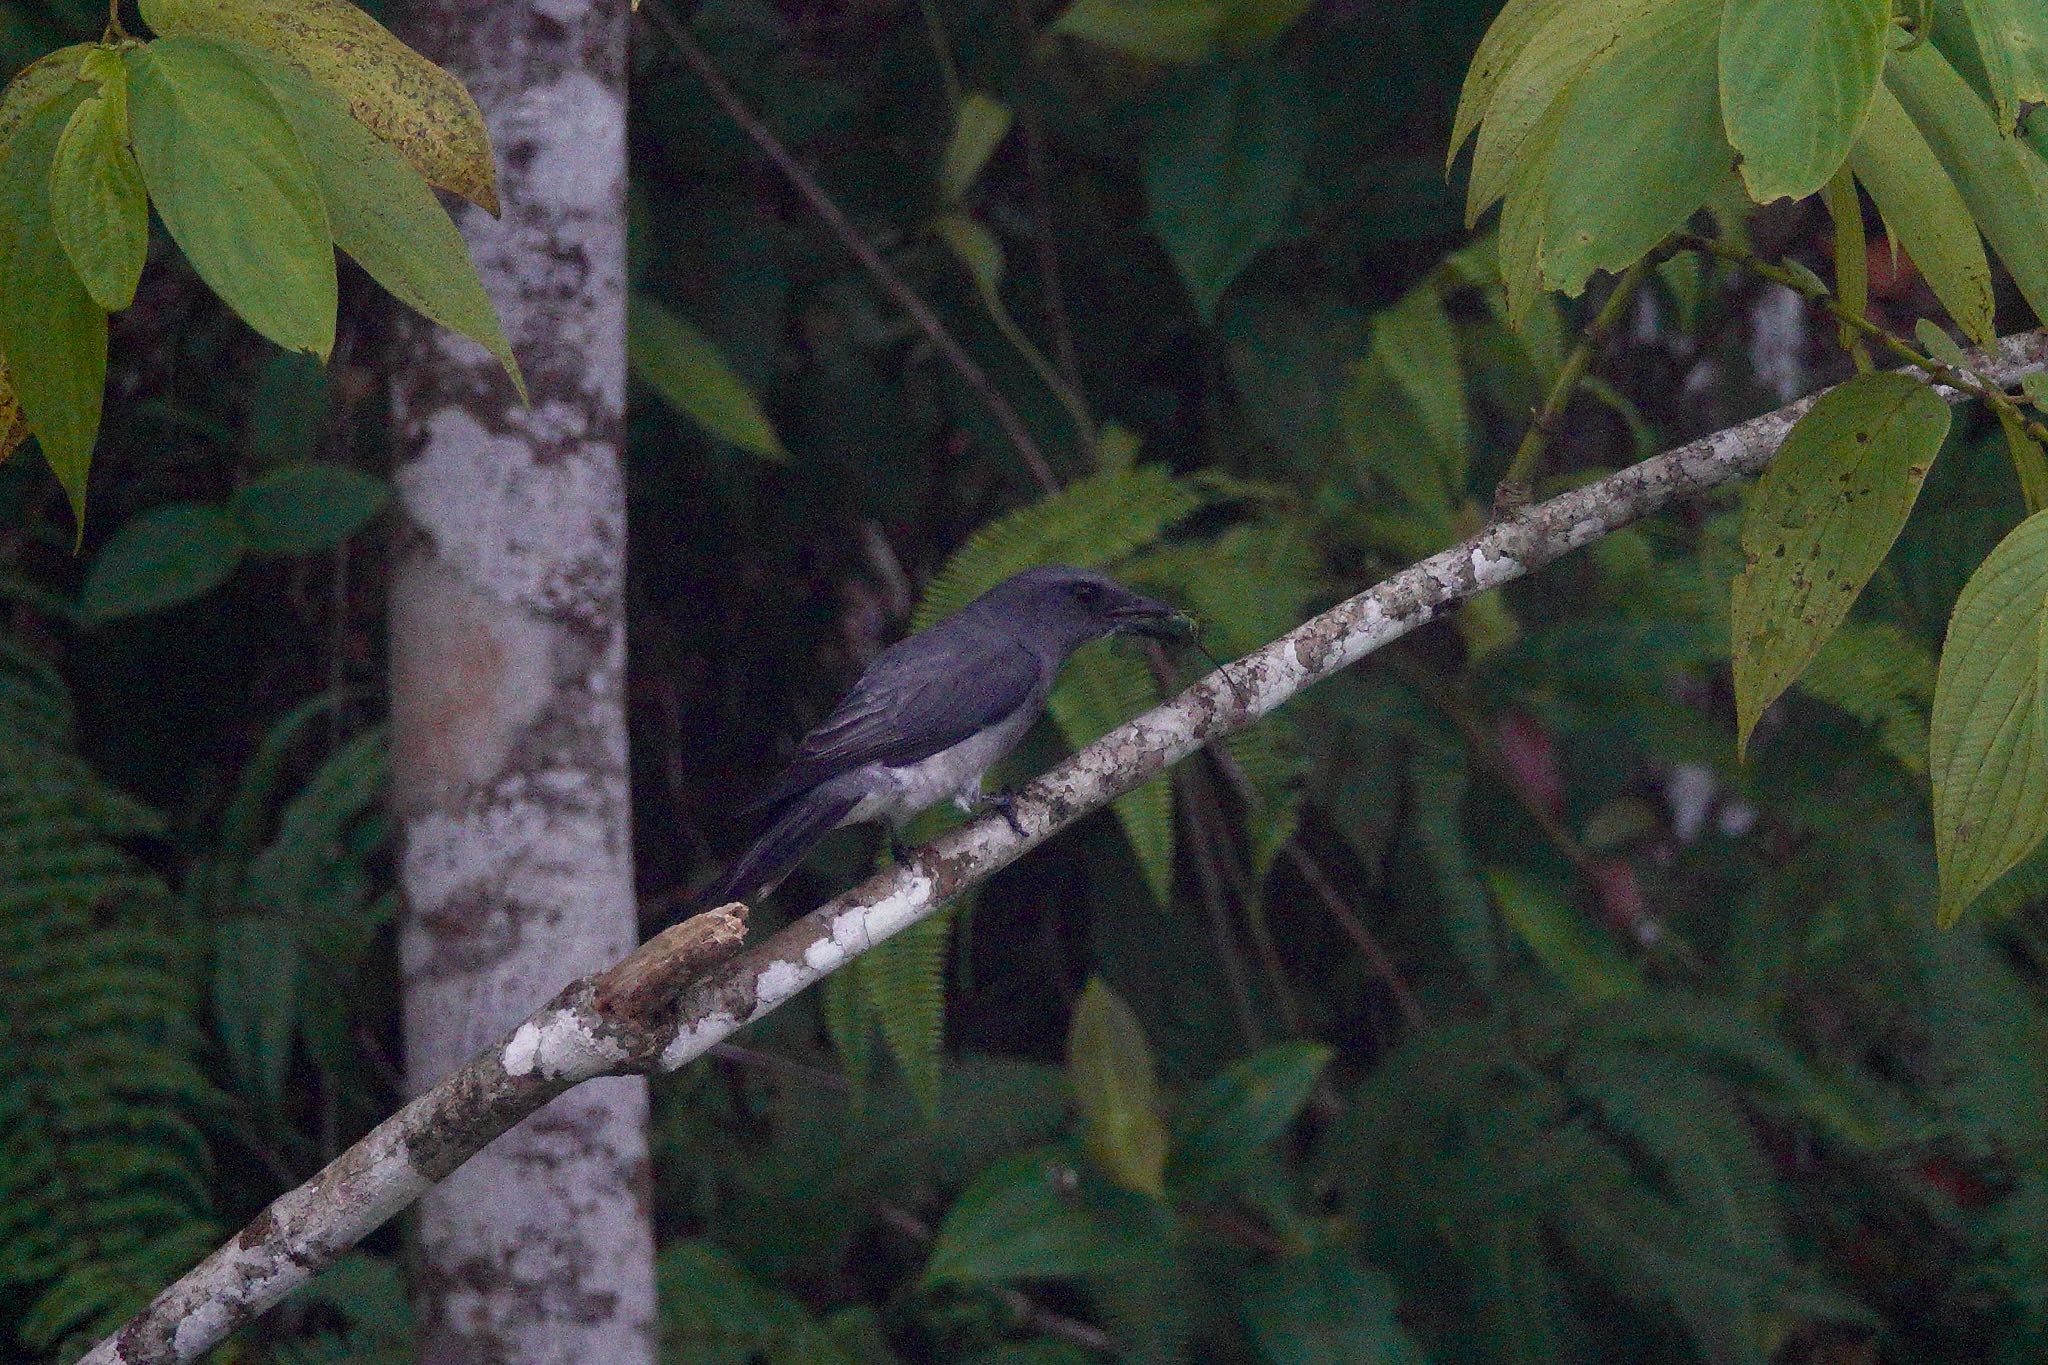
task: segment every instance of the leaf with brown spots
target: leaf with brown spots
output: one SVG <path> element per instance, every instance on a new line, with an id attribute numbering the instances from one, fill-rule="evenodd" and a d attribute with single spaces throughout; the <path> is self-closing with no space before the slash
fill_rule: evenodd
<path id="1" fill-rule="evenodd" d="M 343 0 L 142 0 L 142 16 L 159 34 L 192 36 L 252 44 L 288 58 L 346 97 L 353 115 L 380 138 L 398 149 L 429 182 L 454 193 L 496 215 L 499 211 L 494 162 L 484 122 L 475 101 L 458 79 L 405 45 L 363 11 Z"/>
<path id="2" fill-rule="evenodd" d="M 1900 374 L 1875 373 L 1858 376 L 1825 395 L 1795 426 L 1748 500 L 1741 534 L 1747 569 L 1733 582 L 1732 639 L 1739 748 L 1744 750 L 1759 717 L 1800 675 L 1837 628 L 1899 534 L 1950 425 L 1950 408 L 1932 389 Z"/>

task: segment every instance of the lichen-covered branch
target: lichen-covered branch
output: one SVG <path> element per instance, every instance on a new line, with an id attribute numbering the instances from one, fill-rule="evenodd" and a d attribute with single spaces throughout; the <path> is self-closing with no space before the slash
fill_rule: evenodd
<path id="1" fill-rule="evenodd" d="M 286 1195 L 85 1358 L 92 1365 L 189 1362 L 305 1281 L 496 1136 L 563 1090 L 597 1076 L 679 1068 L 872 946 L 931 914 L 1060 830 L 1208 744 L 1242 730 L 1303 691 L 1486 590 L 1505 584 L 1671 504 L 1762 469 L 1813 399 L 1808 398 L 1522 510 L 1334 607 L 1119 728 L 1022 789 L 1011 811 L 1022 833 L 997 816 L 965 824 L 754 947 L 735 952 L 744 928 L 743 907 L 725 907 L 670 929 L 610 971 L 574 984 L 440 1085 L 384 1122 L 311 1181 Z M 2048 367 L 2048 333 L 2009 337 L 1972 367 L 2001 386 Z"/>

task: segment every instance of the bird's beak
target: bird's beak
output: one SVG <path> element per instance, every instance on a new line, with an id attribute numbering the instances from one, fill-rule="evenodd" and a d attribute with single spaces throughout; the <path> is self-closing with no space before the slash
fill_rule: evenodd
<path id="1" fill-rule="evenodd" d="M 1193 634 L 1194 619 L 1178 609 L 1153 599 L 1133 595 L 1129 602 L 1110 613 L 1120 633 L 1130 633 L 1161 640 L 1174 640 Z"/>

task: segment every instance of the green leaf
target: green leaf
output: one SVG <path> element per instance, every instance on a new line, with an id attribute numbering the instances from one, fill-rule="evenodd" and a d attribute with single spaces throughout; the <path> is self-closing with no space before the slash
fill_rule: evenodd
<path id="1" fill-rule="evenodd" d="M 50 203 L 50 171 L 59 139 L 85 88 L 73 82 L 63 93 L 24 117 L 0 154 L 0 296 L 0 353 L 6 356 L 10 383 L 51 469 L 65 490 L 82 535 L 87 475 L 99 425 L 106 370 L 107 314 L 85 290 L 56 236 Z"/>
<path id="2" fill-rule="evenodd" d="M 951 910 L 919 921 L 861 957 L 856 979 L 862 1004 L 880 1032 L 913 1097 L 928 1117 L 940 1112 L 944 1054 L 945 974 L 955 910 Z M 857 1041 L 845 1061 L 864 1063 Z"/>
<path id="3" fill-rule="evenodd" d="M 1618 271 L 1633 263 L 1689 218 L 1727 180 L 1734 158 L 1722 130 L 1718 94 L 1718 10 L 1695 0 L 1664 0 L 1621 28 L 1613 46 L 1586 69 L 1560 103 L 1563 110 L 1542 181 L 1541 277 L 1549 287 L 1575 297 L 1595 270 Z"/>
<path id="4" fill-rule="evenodd" d="M 81 608 L 88 619 L 103 621 L 150 612 L 190 601 L 216 588 L 234 572 L 246 548 L 238 523 L 217 506 L 188 501 L 162 504 L 137 515 L 114 533 L 100 550 L 86 576 L 81 593 Z"/>
<path id="5" fill-rule="evenodd" d="M 336 278 L 330 224 L 320 189 L 296 134 L 267 86 L 234 51 L 220 44 L 190 38 L 168 38 L 126 50 L 131 83 L 131 121 L 136 157 L 158 213 L 203 280 L 253 328 L 286 349 L 308 351 L 325 358 L 333 345 L 336 305 Z"/>
<path id="6" fill-rule="evenodd" d="M 1956 184 L 1983 234 L 2007 268 L 2038 319 L 2048 320 L 2048 168 L 2024 143 L 2000 134 L 1991 111 L 1933 43 L 1924 43 L 1892 55 L 1886 70 L 1885 82 Z"/>
<path id="7" fill-rule="evenodd" d="M 1315 0 L 1226 0 L 1223 19 L 1218 35 L 1223 51 L 1235 55 L 1243 55 L 1269 45 L 1286 33 L 1313 4 Z"/>
<path id="8" fill-rule="evenodd" d="M 960 203 L 964 198 L 1009 130 L 1014 116 L 1010 106 L 983 92 L 968 93 L 956 110 L 953 130 L 942 157 L 938 178 L 939 193 L 944 203 Z"/>
<path id="9" fill-rule="evenodd" d="M 187 36 L 247 43 L 288 59 L 346 98 L 353 115 L 379 138 L 395 147 L 428 181 L 496 214 L 499 210 L 492 151 L 481 112 L 460 81 L 404 44 L 348 0 L 144 0 L 140 10 L 150 27 L 162 36 Z"/>
<path id="10" fill-rule="evenodd" d="M 1089 981 L 1075 1008 L 1067 1043 L 1067 1070 L 1078 1101 L 1086 1150 L 1100 1169 L 1122 1188 L 1161 1198 L 1168 1136 L 1159 1114 L 1159 1095 L 1151 1050 L 1138 1021 L 1126 1003 L 1098 977 Z"/>
<path id="11" fill-rule="evenodd" d="M 1727 0 L 1722 12 L 1719 51 L 1719 89 L 1728 140 L 1742 156 L 1740 171 L 1751 198 L 1762 204 L 1783 197 L 1800 198 L 1818 191 L 1844 162 L 1868 112 L 1884 61 L 1884 41 L 1891 15 L 1891 0 Z"/>
<path id="12" fill-rule="evenodd" d="M 968 1185 L 940 1225 L 923 1278 L 925 1284 L 998 1282 L 1022 1278 L 1054 1278 L 1112 1272 L 1155 1260 L 1162 1252 L 1159 1206 L 1144 1197 L 1087 1178 L 1052 1150 L 1036 1149 L 1002 1158 Z"/>
<path id="13" fill-rule="evenodd" d="M 1050 24 L 1048 31 L 1144 59 L 1165 63 L 1201 61 L 1213 52 L 1225 12 L 1218 0 L 1076 0 Z"/>
<path id="14" fill-rule="evenodd" d="M 111 69 L 98 94 L 87 97 L 74 111 L 58 141 L 51 172 L 51 210 L 56 235 L 82 283 L 98 305 L 109 312 L 126 308 L 133 300 L 149 246 L 147 200 L 139 170 L 127 144 L 128 122 L 125 67 L 116 58 L 97 52 Z"/>
<path id="15" fill-rule="evenodd" d="M 1510 0 L 1488 28 L 1464 78 L 1446 158 L 1447 173 L 1460 150 L 1483 119 L 1492 117 L 1492 102 L 1505 76 L 1544 25 L 1572 6 L 1571 0 Z"/>
<path id="16" fill-rule="evenodd" d="M 2044 674 L 2048 674 L 2048 513 L 2035 513 L 2002 540 L 1967 582 L 1955 605 L 1938 670 L 1930 729 L 1933 812 L 1940 881 L 1940 917 L 1951 923 L 1980 893 L 2025 857 L 2048 831 L 2048 729 L 2041 714 Z"/>
<path id="17" fill-rule="evenodd" d="M 1162 110 L 1145 147 L 1144 180 L 1151 225 L 1177 266 L 1202 318 L 1209 321 L 1228 286 L 1279 235 L 1303 172 L 1305 153 L 1298 92 L 1291 78 L 1272 62 L 1221 65 L 1207 78 L 1186 86 Z"/>
<path id="18" fill-rule="evenodd" d="M 1511 869 L 1490 869 L 1484 874 L 1489 890 L 1507 920 L 1542 965 L 1581 1002 L 1594 1005 L 1617 997 L 1642 994 L 1646 988 L 1637 965 L 1558 893 L 1538 879 Z"/>
<path id="19" fill-rule="evenodd" d="M 1958 369 L 1967 369 L 1968 359 L 1962 348 L 1939 324 L 1928 318 L 1923 317 L 1916 320 L 1913 332 L 1925 351 L 1935 360 Z"/>
<path id="20" fill-rule="evenodd" d="M 334 547 L 366 525 L 388 501 L 389 488 L 381 479 L 339 465 L 304 463 L 273 469 L 235 490 L 226 507 L 242 529 L 248 549 L 261 553 L 306 555 Z"/>
<path id="21" fill-rule="evenodd" d="M 1176 1116 L 1168 1179 L 1178 1192 L 1201 1195 L 1241 1175 L 1261 1149 L 1279 1137 L 1297 1117 L 1334 1052 L 1320 1043 L 1292 1042 L 1275 1045 L 1229 1066 L 1195 1094 Z"/>
<path id="22" fill-rule="evenodd" d="M 523 375 L 459 230 L 427 184 L 401 154 L 352 117 L 344 99 L 297 68 L 249 47 L 238 53 L 269 89 L 296 133 L 320 189 L 334 242 L 397 299 L 432 321 L 478 343 L 502 364 L 524 401 L 527 395 Z"/>
<path id="23" fill-rule="evenodd" d="M 633 294 L 629 301 L 629 354 L 634 371 L 674 409 L 688 416 L 707 432 L 767 459 L 787 459 L 787 453 L 754 397 L 716 346 L 696 329 L 645 295 Z"/>
<path id="24" fill-rule="evenodd" d="M 971 275 L 986 305 L 993 311 L 1000 307 L 999 287 L 1006 265 L 1001 245 L 993 232 L 963 212 L 940 214 L 931 224 L 932 229 Z"/>
<path id="25" fill-rule="evenodd" d="M 1495 28 L 1514 22 L 1528 27 L 1528 32 L 1506 35 L 1516 46 L 1511 60 L 1503 51 L 1501 72 L 1492 80 L 1483 120 L 1474 119 L 1479 135 L 1469 174 L 1466 220 L 1468 228 L 1526 172 L 1533 168 L 1540 181 L 1547 141 L 1534 135 L 1554 111 L 1561 116 L 1565 92 L 1600 54 L 1610 49 L 1624 30 L 1662 0 L 1584 0 L 1569 4 L 1536 4 L 1504 11 Z M 1489 59 L 1484 45 L 1474 63 Z M 1468 116 L 1462 104 L 1458 115 L 1461 125 Z"/>
<path id="26" fill-rule="evenodd" d="M 1364 1267 L 1340 1246 L 1326 1246 L 1309 1254 L 1255 1269 L 1246 1275 L 1242 1311 L 1259 1357 L 1269 1365 L 1426 1365 L 1426 1356 L 1400 1323 L 1394 1286 L 1383 1273 Z"/>
<path id="27" fill-rule="evenodd" d="M 1992 91 L 2002 129 L 2009 134 L 2016 128 L 2021 104 L 2048 102 L 2048 10 L 2036 0 L 1963 0 Z"/>
<path id="28" fill-rule="evenodd" d="M 1762 712 L 1798 678 L 1838 627 L 1901 531 L 1951 424 L 1949 405 L 1928 387 L 1901 374 L 1874 373 L 1857 376 L 1826 394 L 1798 421 L 1749 497 L 1743 519 L 1742 544 L 1746 568 L 1733 584 L 1731 626 L 1739 747 L 1744 750 Z"/>
<path id="29" fill-rule="evenodd" d="M 1876 204 L 1894 240 L 1907 251 L 1949 313 L 1975 343 L 1988 346 L 1994 338 L 1991 276 L 1977 227 L 1961 194 L 1895 95 L 1881 83 L 1864 130 L 1851 155 L 1851 167 Z"/>

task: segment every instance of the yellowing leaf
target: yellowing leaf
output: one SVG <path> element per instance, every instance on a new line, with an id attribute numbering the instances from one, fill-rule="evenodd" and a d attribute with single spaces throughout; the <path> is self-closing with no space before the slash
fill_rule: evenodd
<path id="1" fill-rule="evenodd" d="M 2015 130 L 2020 105 L 2031 102 L 2048 102 L 2048 9 L 2037 0 L 1963 0 L 1997 108 L 2000 124 L 2007 134 Z"/>
<path id="2" fill-rule="evenodd" d="M 1992 112 L 1934 44 L 1926 43 L 1893 54 L 1886 69 L 1885 82 L 1959 189 L 1977 223 L 2039 319 L 2048 320 L 2048 169 L 2027 145 L 1999 132 Z"/>
<path id="3" fill-rule="evenodd" d="M 32 434 L 25 414 L 10 382 L 4 357 L 0 357 L 0 464 L 4 464 L 14 451 Z"/>
<path id="4" fill-rule="evenodd" d="M 932 222 L 932 229 L 973 277 L 979 290 L 992 309 L 1000 302 L 997 292 L 1005 269 L 1005 258 L 1000 242 L 988 228 L 960 211 L 941 215 Z"/>
<path id="5" fill-rule="evenodd" d="M 1884 39 L 1891 15 L 1891 0 L 1728 0 L 1722 13 L 1719 59 L 1720 92 L 1728 139 L 1742 156 L 1741 172 L 1750 196 L 1760 204 L 1782 197 L 1800 198 L 1819 190 L 1842 164 L 1863 124 L 1884 62 Z"/>
<path id="6" fill-rule="evenodd" d="M 2048 727 L 2041 712 L 2048 653 L 2048 513 L 2036 513 L 2009 534 L 1974 573 L 1957 600 L 1939 666 L 1930 727 L 1933 810 L 1943 923 L 1952 922 L 1977 896 L 2025 857 L 2048 831 Z"/>
<path id="7" fill-rule="evenodd" d="M 50 170 L 59 137 L 86 88 L 74 81 L 18 124 L 0 155 L 0 302 L 0 353 L 7 357 L 10 381 L 49 465 L 66 492 L 82 533 L 87 474 L 100 420 L 107 351 L 106 312 L 94 302 L 72 268 L 54 231 L 50 207 Z"/>
<path id="8" fill-rule="evenodd" d="M 1745 748 L 1759 717 L 1800 675 L 1838 627 L 1901 531 L 1952 420 L 1948 405 L 1928 387 L 1901 374 L 1875 373 L 1859 375 L 1823 396 L 1795 426 L 1747 500 L 1741 537 L 1747 568 L 1734 581 L 1731 617 L 1739 747 Z"/>
<path id="9" fill-rule="evenodd" d="M 1478 127 L 1483 118 L 1491 117 L 1493 98 L 1507 72 L 1544 25 L 1566 8 L 1572 0 L 1510 0 L 1487 30 L 1465 76 L 1446 157 L 1447 171 L 1472 132 Z"/>
<path id="10" fill-rule="evenodd" d="M 97 48 L 92 44 L 76 44 L 51 53 L 18 72 L 0 94 L 0 153 L 27 120 L 63 94 L 75 93 L 84 59 Z"/>
<path id="11" fill-rule="evenodd" d="M 328 218 L 320 190 L 297 136 L 272 93 L 232 48 L 197 38 L 168 38 L 128 50 L 133 146 L 150 196 L 167 228 L 207 285 L 257 331 L 287 349 L 313 352 L 324 359 L 332 347 L 336 309 L 335 265 Z"/>
<path id="12" fill-rule="evenodd" d="M 1091 1157 L 1116 1185 L 1153 1196 L 1161 1196 L 1169 1136 L 1158 1112 L 1159 1096 L 1151 1051 L 1134 1013 L 1100 978 L 1090 980 L 1075 1008 L 1067 1045 L 1068 1071 L 1081 1113 L 1084 1142 Z"/>
<path id="13" fill-rule="evenodd" d="M 1973 341 L 1986 346 L 1994 339 L 1991 273 L 1976 226 L 1960 192 L 1894 94 L 1881 83 L 1864 130 L 1850 158 L 1851 167 L 1876 204 L 1894 240 L 1907 251 L 1949 313 Z"/>
<path id="14" fill-rule="evenodd" d="M 1529 34 L 1510 63 L 1494 83 L 1471 164 L 1466 214 L 1468 228 L 1533 164 L 1540 167 L 1544 153 L 1530 137 L 1561 100 L 1572 84 L 1593 62 L 1612 49 L 1619 37 L 1664 0 L 1593 0 L 1546 9 L 1544 21 Z"/>
<path id="15" fill-rule="evenodd" d="M 957 203 L 963 199 L 1010 128 L 1014 114 L 1008 105 L 980 91 L 967 94 L 960 104 L 951 136 L 943 154 L 938 179 L 940 195 L 946 203 Z"/>
<path id="16" fill-rule="evenodd" d="M 1212 54 L 1225 12 L 1219 0 L 1076 0 L 1049 25 L 1049 31 L 1145 59 L 1163 63 L 1200 61 Z"/>
<path id="17" fill-rule="evenodd" d="M 633 295 L 629 301 L 629 357 L 634 371 L 673 408 L 688 416 L 706 431 L 765 458 L 786 459 L 788 455 L 757 401 L 717 347 L 694 327 L 645 296 Z"/>
<path id="18" fill-rule="evenodd" d="M 400 151 L 427 180 L 495 214 L 499 211 L 494 162 L 481 112 L 460 81 L 404 44 L 364 12 L 343 0 L 142 0 L 142 16 L 159 34 L 203 37 L 248 43 L 288 58 L 343 95 L 358 120 Z"/>
<path id="19" fill-rule="evenodd" d="M 502 364 L 523 400 L 526 396 L 525 382 L 494 307 L 481 282 L 461 234 L 427 184 L 392 146 L 380 140 L 352 117 L 340 97 L 295 66 L 246 49 L 243 57 L 274 95 L 296 133 L 318 183 L 335 243 L 396 298 L 432 321 L 477 342 Z"/>
<path id="20" fill-rule="evenodd" d="M 51 205 L 56 234 L 77 274 L 97 304 L 110 312 L 126 308 L 133 300 L 149 246 L 147 199 L 139 169 L 127 145 L 128 106 L 125 68 L 115 61 L 98 94 L 87 97 L 72 114 L 57 144 L 52 170 Z"/>
<path id="21" fill-rule="evenodd" d="M 1575 81 L 1561 102 L 1564 112 L 1547 155 L 1543 187 L 1541 266 L 1545 285 L 1575 297 L 1595 270 L 1617 271 L 1635 262 L 1700 208 L 1730 176 L 1734 155 L 1722 131 L 1718 97 L 1718 8 L 1691 0 L 1662 0 L 1646 13 L 1622 27 L 1612 46 Z"/>

